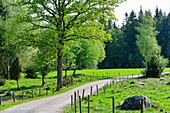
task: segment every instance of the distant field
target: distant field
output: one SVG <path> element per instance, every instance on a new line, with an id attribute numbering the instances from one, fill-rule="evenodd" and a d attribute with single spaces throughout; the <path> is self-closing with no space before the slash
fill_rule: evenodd
<path id="1" fill-rule="evenodd" d="M 122 76 L 123 76 L 140 74 L 141 70 L 143 70 L 142 68 L 138 68 L 136 69 L 90 69 L 78 70 L 77 69 L 76 74 L 84 74 L 88 76 L 93 76 L 93 72 L 94 72 L 94 76 L 103 76 L 103 75 L 105 76 L 110 74 L 111 77 L 119 77 L 119 72 L 121 77 Z M 37 76 L 39 77 L 35 79 L 28 79 L 24 78 L 24 74 L 22 74 L 22 78 L 19 81 L 19 85 L 25 89 L 30 89 L 43 87 L 41 85 L 42 80 L 41 79 L 41 75 Z M 46 84 L 46 86 L 54 86 L 54 83 L 57 83 L 57 71 L 52 71 L 54 72 L 51 72 L 47 75 L 45 80 Z M 0 86 L 0 93 L 2 90 L 9 89 L 15 89 L 17 88 L 16 81 L 12 80 L 7 80 L 5 85 L 4 86 Z M 169 72 L 170 68 L 167 68 L 163 71 L 165 72 Z M 68 71 L 68 75 L 70 75 L 74 72 L 72 71 Z M 63 76 L 65 76 L 64 70 L 63 72 Z M 85 75 L 84 77 L 86 77 Z"/>
<path id="2" fill-rule="evenodd" d="M 140 71 L 144 69 L 141 68 L 138 68 L 134 69 L 90 69 L 78 70 L 77 69 L 76 74 L 78 74 L 93 75 L 93 71 L 94 72 L 94 76 L 97 76 L 98 73 L 98 76 L 102 76 L 104 75 L 106 76 L 108 72 L 108 76 L 110 73 L 110 76 L 115 77 L 119 76 L 119 72 L 120 74 L 120 76 L 124 76 L 128 75 L 137 74 L 139 73 L 140 75 Z M 50 72 L 47 76 L 48 77 L 55 77 L 57 76 L 57 72 L 55 70 L 54 72 Z M 68 75 L 70 75 L 74 72 L 72 70 L 70 71 L 68 71 Z M 63 74 L 64 75 L 65 75 L 64 71 Z"/>

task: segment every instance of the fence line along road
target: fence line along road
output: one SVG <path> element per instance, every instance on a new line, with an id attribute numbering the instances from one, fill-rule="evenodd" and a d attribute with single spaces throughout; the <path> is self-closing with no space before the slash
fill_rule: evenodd
<path id="1" fill-rule="evenodd" d="M 96 90 L 96 86 L 97 84 L 99 89 L 103 87 L 107 82 L 109 83 L 113 80 L 109 79 L 104 79 L 106 80 L 101 80 L 94 82 L 88 83 L 78 87 L 70 90 L 66 92 L 53 96 L 37 100 L 36 100 L 18 105 L 8 108 L 2 111 L 0 111 L 0 113 L 58 113 L 62 112 L 62 110 L 66 107 L 72 103 L 70 103 L 70 99 L 71 95 L 73 95 L 75 91 L 79 90 L 79 94 L 82 94 L 83 90 L 84 89 L 85 89 L 84 96 L 89 95 L 90 93 L 91 85 L 94 93 Z M 132 78 L 132 76 L 121 77 L 113 78 L 117 81 L 122 80 L 126 80 Z M 136 78 L 142 75 L 133 75 L 133 78 Z"/>

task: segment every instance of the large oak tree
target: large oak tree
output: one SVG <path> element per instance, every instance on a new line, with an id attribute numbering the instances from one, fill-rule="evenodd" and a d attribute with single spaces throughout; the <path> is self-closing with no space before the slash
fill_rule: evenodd
<path id="1" fill-rule="evenodd" d="M 56 52 L 58 60 L 57 69 L 57 89 L 62 88 L 63 85 L 62 80 L 62 70 L 63 72 L 62 64 L 63 50 L 65 47 L 65 43 L 69 41 L 74 40 L 79 38 L 95 40 L 99 40 L 103 42 L 109 40 L 111 36 L 105 33 L 103 25 L 102 25 L 96 21 L 97 19 L 101 18 L 106 21 L 108 17 L 114 19 L 115 19 L 115 17 L 113 13 L 114 11 L 114 7 L 118 6 L 118 4 L 126 0 L 19 0 L 16 5 L 21 5 L 27 8 L 27 13 L 24 15 L 19 15 L 19 20 L 22 20 L 22 22 L 28 22 L 31 24 L 27 30 L 27 34 L 26 32 L 27 37 L 23 38 L 22 37 L 22 41 L 28 41 L 26 42 L 35 46 L 40 46 L 47 45 L 51 48 L 55 49 L 55 54 Z M 48 37 L 43 38 L 40 36 L 37 37 L 38 30 L 36 29 L 46 29 L 48 32 Z M 32 37 L 35 36 L 34 38 Z"/>

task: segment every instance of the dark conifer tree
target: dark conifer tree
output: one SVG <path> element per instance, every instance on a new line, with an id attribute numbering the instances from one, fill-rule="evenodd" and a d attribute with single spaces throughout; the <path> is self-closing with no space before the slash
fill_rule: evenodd
<path id="1" fill-rule="evenodd" d="M 19 83 L 18 83 L 20 78 L 21 78 L 22 67 L 20 59 L 20 58 L 16 53 L 16 55 L 13 60 L 12 63 L 11 67 L 10 68 L 10 76 L 11 74 L 10 79 L 18 81 L 17 82 L 17 86 L 19 91 L 20 90 Z"/>

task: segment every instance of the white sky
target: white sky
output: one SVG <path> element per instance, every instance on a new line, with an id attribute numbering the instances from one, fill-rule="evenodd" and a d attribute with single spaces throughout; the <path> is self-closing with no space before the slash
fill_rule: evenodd
<path id="1" fill-rule="evenodd" d="M 120 26 L 121 26 L 124 18 L 126 17 L 124 15 L 126 11 L 129 15 L 130 13 L 133 9 L 137 16 L 138 14 L 138 13 L 140 10 L 140 6 L 142 6 L 142 9 L 143 11 L 148 10 L 150 9 L 153 15 L 155 14 L 155 10 L 158 5 L 158 7 L 160 10 L 161 8 L 164 13 L 165 11 L 167 15 L 170 11 L 170 0 L 127 0 L 127 1 L 119 5 L 119 7 L 116 7 L 115 10 L 115 15 L 118 19 L 119 20 L 115 23 Z"/>

